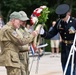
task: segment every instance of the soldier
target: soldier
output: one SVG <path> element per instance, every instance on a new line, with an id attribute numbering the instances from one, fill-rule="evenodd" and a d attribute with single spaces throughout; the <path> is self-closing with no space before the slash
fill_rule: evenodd
<path id="1" fill-rule="evenodd" d="M 14 12 L 10 15 L 10 19 L 8 23 L 4 26 L 3 27 L 0 31 L 0 37 L 1 47 L 0 62 L 0 66 L 5 66 L 5 67 L 7 70 L 7 75 L 21 75 L 20 66 L 20 62 L 19 57 L 18 53 L 19 55 L 19 50 L 18 46 L 21 46 L 26 44 L 32 42 L 32 41 L 37 34 L 37 31 L 32 32 L 32 34 L 27 37 L 23 36 L 24 38 L 21 37 L 16 31 L 16 29 L 20 27 L 21 21 L 25 21 L 25 18 L 21 16 L 22 15 L 18 12 Z"/>
<path id="2" fill-rule="evenodd" d="M 26 46 L 25 44 L 25 49 L 24 50 L 26 51 L 21 51 L 20 49 L 19 55 L 21 63 L 21 75 L 29 75 L 29 71 L 28 66 L 29 68 L 29 61 L 28 63 L 29 57 L 28 52 L 30 48 L 28 47 L 30 47 L 28 43 Z M 22 15 L 22 17 L 26 18 L 24 19 L 26 20 L 21 22 L 21 27 L 20 25 L 19 31 L 23 34 L 21 35 L 25 35 L 27 37 L 29 37 L 27 36 L 31 34 L 29 33 L 28 32 L 28 31 L 26 27 L 25 28 L 26 24 L 26 21 L 30 19 L 28 18 L 26 13 L 24 11 L 23 11 L 18 12 Z"/>
<path id="3" fill-rule="evenodd" d="M 59 31 L 60 34 L 62 39 L 61 52 L 61 61 L 63 72 L 65 68 L 65 67 L 68 57 L 71 47 L 73 43 L 75 33 L 76 29 L 76 19 L 74 19 L 74 18 L 70 16 L 70 12 L 69 9 L 70 11 L 69 5 L 65 4 L 63 4 L 59 5 L 56 9 L 56 15 L 57 13 L 60 19 L 56 22 L 56 23 L 52 30 L 53 31 L 48 32 L 44 31 L 44 30 L 42 27 L 39 34 L 46 39 L 49 39 L 56 35 Z M 71 71 L 71 61 L 72 61 L 71 59 L 67 69 L 66 75 L 70 75 Z M 75 51 L 74 62 L 74 70 L 72 75 L 75 75 L 76 73 L 75 74 L 76 70 L 75 72 L 76 66 L 76 53 Z"/>

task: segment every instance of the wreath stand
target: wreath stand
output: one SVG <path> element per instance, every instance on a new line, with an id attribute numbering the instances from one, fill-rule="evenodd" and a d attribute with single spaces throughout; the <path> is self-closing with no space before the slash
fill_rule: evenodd
<path id="1" fill-rule="evenodd" d="M 39 35 L 35 37 L 33 42 L 35 47 L 39 46 L 41 42 L 41 36 Z M 41 56 L 40 55 L 40 50 L 39 49 L 41 48 L 37 48 L 38 50 L 37 54 L 38 52 L 37 61 L 36 69 L 35 73 L 38 73 L 39 63 L 39 61 Z M 33 59 L 30 67 L 30 71 L 31 73 L 32 65 L 33 67 L 34 58 L 35 58 L 33 54 Z M 42 26 L 40 23 L 36 28 L 38 30 L 40 30 Z M 30 75 L 30 73 L 29 74 Z"/>
<path id="2" fill-rule="evenodd" d="M 38 55 L 37 56 L 37 60 L 36 71 L 35 73 L 38 73 L 39 62 L 40 58 L 39 49 L 37 53 Z M 34 59 L 35 61 L 35 56 L 33 54 L 32 64 L 31 62 L 30 71 L 30 73 L 33 65 Z M 37 37 L 36 36 L 35 41 L 37 41 Z M 39 39 L 38 38 L 38 40 L 39 40 Z M 34 43 L 35 43 L 35 42 L 34 41 Z"/>
<path id="3" fill-rule="evenodd" d="M 66 73 L 69 63 L 71 57 L 72 57 L 71 66 L 71 75 L 73 75 L 74 65 L 74 56 L 76 49 L 75 45 L 76 41 L 76 32 L 75 35 L 73 43 L 73 46 L 72 44 L 71 48 L 68 58 L 64 71 L 63 75 L 66 75 Z"/>

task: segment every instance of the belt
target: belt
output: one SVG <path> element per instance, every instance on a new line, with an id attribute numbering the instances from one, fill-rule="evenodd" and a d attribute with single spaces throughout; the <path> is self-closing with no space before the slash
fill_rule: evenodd
<path id="1" fill-rule="evenodd" d="M 29 51 L 27 50 L 22 50 L 24 51 L 19 51 L 20 53 L 27 52 Z"/>
<path id="2" fill-rule="evenodd" d="M 62 40 L 63 43 L 68 44 L 72 44 L 73 42 L 73 40 Z"/>

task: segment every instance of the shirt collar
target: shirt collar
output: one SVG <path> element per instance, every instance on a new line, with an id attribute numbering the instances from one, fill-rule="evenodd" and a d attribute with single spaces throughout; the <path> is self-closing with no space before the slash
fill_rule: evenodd
<path id="1" fill-rule="evenodd" d="M 68 23 L 70 19 L 70 16 L 69 16 L 66 22 Z"/>
<path id="2" fill-rule="evenodd" d="M 5 25 L 7 25 L 13 29 L 16 30 L 10 22 L 9 22 Z"/>

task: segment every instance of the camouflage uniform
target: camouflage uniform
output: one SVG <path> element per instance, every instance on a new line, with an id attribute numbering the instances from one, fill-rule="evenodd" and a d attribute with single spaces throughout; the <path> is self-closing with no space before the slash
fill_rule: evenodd
<path id="1" fill-rule="evenodd" d="M 1 47 L 0 61 L 0 66 L 5 66 L 7 70 L 7 74 L 10 75 L 21 75 L 20 70 L 20 65 L 19 54 L 18 56 L 19 52 L 18 46 L 24 45 L 31 42 L 33 39 L 34 38 L 33 35 L 29 35 L 28 37 L 21 38 L 17 33 L 12 25 L 8 25 L 10 24 L 8 23 L 1 29 L 0 33 L 1 37 L 0 35 Z"/>
<path id="2" fill-rule="evenodd" d="M 29 48 L 29 44 L 26 45 L 24 45 L 24 48 L 19 48 L 23 50 L 20 50 L 20 52 L 19 52 L 19 58 L 21 62 L 21 75 L 29 75 L 29 70 L 28 71 L 29 63 L 28 60 L 29 60 L 28 51 L 29 49 L 28 48 Z M 21 27 L 19 28 L 19 31 L 17 30 L 17 31 L 21 36 L 25 36 L 28 37 L 30 35 L 30 33 L 29 34 L 27 28 L 25 26 L 26 25 L 26 21 L 30 19 L 27 17 L 27 14 L 24 11 L 19 11 L 20 14 L 21 14 L 22 17 L 25 18 L 25 21 L 22 21 Z M 20 31 L 20 32 L 19 32 Z"/>
<path id="3" fill-rule="evenodd" d="M 28 55 L 28 47 L 29 47 L 29 44 L 26 45 L 24 45 L 26 47 L 23 50 L 20 50 L 20 52 L 19 52 L 19 58 L 21 63 L 21 75 L 29 75 L 29 70 L 28 67 L 29 67 L 29 62 L 28 61 L 29 60 L 29 55 Z M 28 33 L 28 31 L 26 30 L 26 28 L 24 29 L 21 28 L 19 29 L 20 32 L 27 37 L 28 37 L 28 35 L 30 35 L 30 33 Z M 22 48 L 21 48 L 22 49 Z"/>

